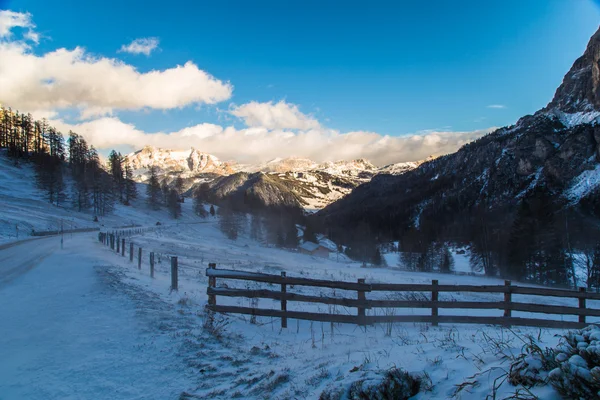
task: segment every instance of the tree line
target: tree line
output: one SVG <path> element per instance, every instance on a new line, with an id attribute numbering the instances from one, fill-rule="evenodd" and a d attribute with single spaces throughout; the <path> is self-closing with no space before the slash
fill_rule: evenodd
<path id="1" fill-rule="evenodd" d="M 57 206 L 67 207 L 69 198 L 72 207 L 78 211 L 91 210 L 95 216 L 102 216 L 113 211 L 115 201 L 127 205 L 137 197 L 137 189 L 130 170 L 121 154 L 114 151 L 110 153 L 108 170 L 103 166 L 96 149 L 87 143 L 82 136 L 70 131 L 66 140 L 63 134 L 47 123 L 46 119 L 34 120 L 30 114 L 20 113 L 9 108 L 1 107 L 0 112 L 0 149 L 6 149 L 6 155 L 17 165 L 21 162 L 32 162 L 36 173 L 36 184 L 43 192 L 47 201 Z M 71 177 L 69 186 L 65 177 Z"/>
<path id="2" fill-rule="evenodd" d="M 454 267 L 450 248 L 468 248 L 469 262 L 472 271 L 490 276 L 550 286 L 571 287 L 584 287 L 600 292 L 600 202 L 570 206 L 545 186 L 537 186 L 509 204 L 501 207 L 495 205 L 492 199 L 482 199 L 476 204 L 453 204 L 440 193 L 438 197 L 432 196 L 417 218 L 396 217 L 405 213 L 410 216 L 413 210 L 398 210 L 396 215 L 376 220 L 360 220 L 351 232 L 325 226 L 318 218 L 313 219 L 318 231 L 326 233 L 335 242 L 344 244 L 348 255 L 354 259 L 367 262 L 377 261 L 377 251 L 391 243 L 397 243 L 398 262 L 409 270 L 428 272 L 450 272 Z M 399 220 L 407 221 L 403 224 L 391 223 Z M 600 198 L 600 192 L 591 198 Z"/>

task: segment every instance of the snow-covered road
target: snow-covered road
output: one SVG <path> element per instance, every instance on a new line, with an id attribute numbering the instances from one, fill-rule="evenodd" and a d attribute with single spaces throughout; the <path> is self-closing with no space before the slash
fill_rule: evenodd
<path id="1" fill-rule="evenodd" d="M 0 251 L 0 399 L 96 399 L 101 398 L 124 399 L 175 399 L 196 380 L 177 354 L 181 346 L 181 341 L 168 332 L 180 329 L 186 319 L 180 317 L 175 320 L 171 306 L 145 292 L 130 286 L 125 287 L 103 259 L 103 253 L 93 242 L 92 234 L 81 234 L 65 240 L 64 250 L 60 250 L 60 238 L 54 237 L 6 247 Z"/>
<path id="2" fill-rule="evenodd" d="M 0 289 L 8 284 L 15 279 L 31 270 L 40 263 L 55 250 L 59 239 L 53 238 L 29 239 L 23 242 L 11 243 L 0 246 Z"/>

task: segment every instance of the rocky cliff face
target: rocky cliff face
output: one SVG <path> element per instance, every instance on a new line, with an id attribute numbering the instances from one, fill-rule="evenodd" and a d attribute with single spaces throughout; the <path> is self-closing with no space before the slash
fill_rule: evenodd
<path id="1" fill-rule="evenodd" d="M 548 105 L 545 110 L 550 111 L 558 110 L 567 113 L 587 112 L 600 110 L 600 30 L 592 36 L 584 54 L 580 58 L 576 60 L 569 72 L 566 74 L 562 83 L 557 90 L 553 100 Z"/>
<path id="2" fill-rule="evenodd" d="M 600 187 L 600 126 L 595 122 L 600 114 L 599 70 L 600 48 L 600 30 L 592 38 L 584 55 L 576 61 L 548 106 L 533 115 L 523 117 L 513 126 L 502 128 L 472 143 L 466 145 L 457 152 L 425 163 L 413 170 L 398 176 L 380 175 L 360 186 L 349 195 L 325 208 L 317 215 L 329 226 L 336 226 L 341 232 L 356 228 L 360 221 L 367 221 L 375 230 L 417 227 L 425 219 L 441 228 L 459 214 L 469 219 L 478 206 L 507 210 L 514 209 L 521 199 L 538 187 L 545 187 L 553 194 L 555 201 L 573 205 L 590 196 L 594 196 Z"/>
<path id="3" fill-rule="evenodd" d="M 158 169 L 159 174 L 182 174 L 184 178 L 207 173 L 221 175 L 229 174 L 234 172 L 230 164 L 222 162 L 216 157 L 207 153 L 203 153 L 193 148 L 188 151 L 180 151 L 166 150 L 148 146 L 142 149 L 126 156 L 126 161 L 130 166 L 134 173 L 134 179 L 141 182 L 147 180 L 149 168 L 153 166 Z"/>

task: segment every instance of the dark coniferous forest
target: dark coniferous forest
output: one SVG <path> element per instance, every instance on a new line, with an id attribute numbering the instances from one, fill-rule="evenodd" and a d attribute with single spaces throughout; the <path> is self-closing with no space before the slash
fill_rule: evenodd
<path id="1" fill-rule="evenodd" d="M 111 212 L 116 201 L 126 205 L 137 196 L 137 190 L 129 169 L 125 164 L 122 155 L 114 151 L 110 153 L 108 170 L 103 166 L 95 148 L 87 143 L 83 137 L 70 131 L 67 138 L 44 120 L 34 120 L 30 114 L 20 113 L 9 108 L 1 108 L 0 139 L 0 148 L 5 149 L 8 157 L 17 165 L 21 163 L 32 163 L 36 172 L 36 183 L 45 195 L 47 201 L 59 207 L 70 207 L 78 211 L 90 211 L 96 216 L 103 216 Z"/>

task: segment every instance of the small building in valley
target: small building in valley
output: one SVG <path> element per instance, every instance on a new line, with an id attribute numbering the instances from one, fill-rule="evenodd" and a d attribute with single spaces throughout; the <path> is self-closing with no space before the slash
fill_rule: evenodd
<path id="1" fill-rule="evenodd" d="M 299 251 L 300 253 L 314 256 L 318 256 L 324 258 L 329 258 L 330 250 L 327 248 L 319 244 L 312 242 L 308 241 L 303 243 L 299 246 Z"/>

